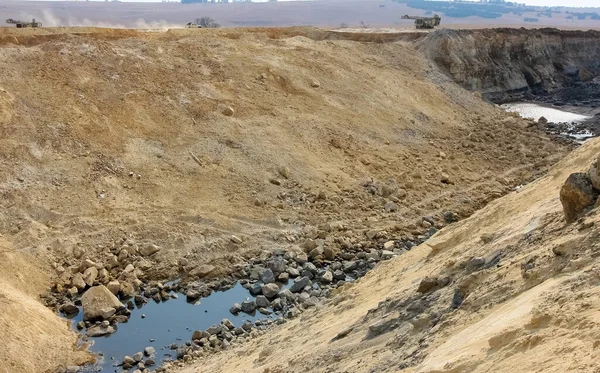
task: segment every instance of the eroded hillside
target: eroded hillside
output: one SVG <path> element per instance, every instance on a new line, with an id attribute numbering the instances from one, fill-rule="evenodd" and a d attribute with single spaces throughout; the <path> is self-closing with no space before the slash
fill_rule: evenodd
<path id="1" fill-rule="evenodd" d="M 534 123 L 511 116 L 461 88 L 440 73 L 408 42 L 378 44 L 310 39 L 314 29 L 229 30 L 175 30 L 161 33 L 94 29 L 3 30 L 0 34 L 0 110 L 0 196 L 0 232 L 20 254 L 30 255 L 53 278 L 42 281 L 53 293 L 44 300 L 52 308 L 70 301 L 90 285 L 105 284 L 117 278 L 122 281 L 119 297 L 135 295 L 149 281 L 204 277 L 203 282 L 231 281 L 235 266 L 261 251 L 296 249 L 307 238 L 322 238 L 322 245 L 336 254 L 366 252 L 393 238 L 421 240 L 445 224 L 444 212 L 461 219 L 522 183 L 540 175 L 569 149 L 548 138 Z M 91 266 L 99 269 L 89 285 L 75 286 L 75 279 Z M 65 362 L 50 358 L 35 369 L 49 369 Z M 123 272 L 131 264 L 135 270 L 135 279 L 123 280 Z M 6 357 L 14 367 L 22 357 Z M 378 292 L 365 305 L 379 302 Z M 21 366 L 17 372 L 40 371 Z M 406 257 L 420 258 L 420 250 Z M 373 278 L 387 277 L 382 271 Z"/>

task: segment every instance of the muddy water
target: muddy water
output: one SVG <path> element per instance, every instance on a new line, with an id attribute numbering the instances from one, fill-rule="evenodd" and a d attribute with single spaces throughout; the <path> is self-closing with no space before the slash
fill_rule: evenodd
<path id="1" fill-rule="evenodd" d="M 233 288 L 225 291 L 215 292 L 193 304 L 188 303 L 185 296 L 180 293 L 178 298 L 159 303 L 153 301 L 133 310 L 127 323 L 118 323 L 116 333 L 105 337 L 89 338 L 92 345 L 90 350 L 99 354 L 97 365 L 85 367 L 84 371 L 106 373 L 123 372 L 122 368 L 115 365 L 121 363 L 125 355 L 131 356 L 149 346 L 155 347 L 156 353 L 154 358 L 156 365 L 149 368 L 156 368 L 165 360 L 176 360 L 176 351 L 170 349 L 170 345 L 174 343 L 181 345 L 190 340 L 194 330 L 205 330 L 211 326 L 220 323 L 222 319 L 227 318 L 238 328 L 245 321 L 253 321 L 270 317 L 259 313 L 253 314 L 240 313 L 237 317 L 229 312 L 229 308 L 235 303 L 240 303 L 247 298 L 251 298 L 249 291 L 237 283 Z M 81 311 L 72 321 L 73 327 L 84 318 Z"/>
<path id="2" fill-rule="evenodd" d="M 509 112 L 515 112 L 524 118 L 532 118 L 536 120 L 543 116 L 550 122 L 559 123 L 579 123 L 591 118 L 591 116 L 582 115 L 534 103 L 510 103 L 501 105 L 503 109 Z"/>

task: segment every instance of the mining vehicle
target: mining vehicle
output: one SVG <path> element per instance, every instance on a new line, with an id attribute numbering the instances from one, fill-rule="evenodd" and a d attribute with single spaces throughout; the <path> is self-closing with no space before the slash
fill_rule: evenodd
<path id="1" fill-rule="evenodd" d="M 29 28 L 27 27 L 37 28 L 42 27 L 42 23 L 38 22 L 34 19 L 33 18 L 32 22 L 28 22 L 17 20 L 10 18 L 6 20 L 7 25 L 8 24 L 15 24 L 17 28 Z"/>
<path id="2" fill-rule="evenodd" d="M 411 16 L 407 15 L 402 16 L 401 19 L 413 19 L 416 29 L 432 29 L 439 25 L 441 21 L 441 16 L 440 18 L 437 14 L 432 17 Z"/>

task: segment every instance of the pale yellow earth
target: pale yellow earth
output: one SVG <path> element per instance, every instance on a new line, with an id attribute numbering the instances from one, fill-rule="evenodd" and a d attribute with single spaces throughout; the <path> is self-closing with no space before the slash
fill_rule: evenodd
<path id="1" fill-rule="evenodd" d="M 455 85 L 411 44 L 412 33 L 391 40 L 377 34 L 354 39 L 388 44 L 326 39 L 332 35 L 312 28 L 268 29 L 139 31 L 84 28 L 0 29 L 0 229 L 4 247 L 0 277 L 0 372 L 43 372 L 83 362 L 89 356 L 76 350 L 76 336 L 54 311 L 86 258 L 102 267 L 126 246 L 134 253 L 107 270 L 98 283 L 110 282 L 130 263 L 142 280 L 169 280 L 210 263 L 216 269 L 207 277 L 226 274 L 249 257 L 278 248 L 293 249 L 325 223 L 338 227 L 326 236 L 326 244 L 339 251 L 343 239 L 354 244 L 365 241 L 365 231 L 379 229 L 381 241 L 390 236 L 415 239 L 427 229 L 421 225 L 423 216 L 435 216 L 441 229 L 443 212 L 453 210 L 463 219 L 518 185 L 538 177 L 570 150 L 542 133 L 533 122 L 519 119 Z M 595 140 L 584 146 L 543 179 L 488 206 L 465 221 L 446 228 L 429 246 L 423 245 L 382 266 L 353 286 L 349 285 L 321 309 L 307 313 L 255 341 L 200 361 L 196 371 L 350 371 L 417 369 L 424 371 L 468 371 L 496 364 L 504 370 L 524 363 L 513 360 L 522 354 L 531 358 L 531 368 L 560 363 L 577 370 L 593 360 L 593 315 L 577 311 L 583 301 L 563 303 L 581 322 L 556 314 L 561 301 L 547 298 L 577 281 L 573 296 L 594 290 L 584 277 L 595 272 L 552 272 L 551 237 L 588 239 L 595 228 L 577 232 L 576 225 L 563 227 L 557 191 L 569 172 L 585 168 L 597 152 Z M 433 316 L 424 311 L 410 325 L 389 302 L 413 296 L 420 277 L 439 273 L 453 278 L 451 284 L 435 292 L 428 307 L 439 313 Z M 498 249 L 504 250 L 503 267 L 466 274 L 460 265 L 472 257 Z M 538 347 L 522 342 L 532 330 L 522 327 L 532 308 L 552 315 L 540 330 L 537 344 L 548 351 L 534 360 Z M 490 352 L 485 340 L 502 332 L 495 317 L 481 328 L 474 325 L 494 313 L 505 316 L 516 329 Z M 472 345 L 464 345 L 459 356 L 443 344 L 467 327 L 478 328 Z M 394 330 L 363 342 L 368 326 L 380 319 L 399 320 Z M 540 273 L 525 281 L 520 278 L 520 264 L 536 252 L 540 257 Z M 454 289 L 460 286 L 468 296 L 458 310 L 447 313 Z M 143 258 L 136 250 L 153 243 L 162 249 L 150 258 Z M 499 234 L 494 242 L 483 246 L 478 237 L 487 231 Z M 354 325 L 348 336 L 330 344 L 335 334 Z M 398 206 L 396 213 L 385 212 L 384 205 L 393 200 Z M 387 298 L 391 300 L 365 318 L 366 313 Z M 387 193 L 368 193 L 368 186 Z M 235 233 L 243 243 L 235 244 L 231 237 Z M 542 237 L 530 243 L 525 237 Z"/>
<path id="2" fill-rule="evenodd" d="M 429 372 L 600 372 L 598 347 L 600 340 L 599 288 L 600 266 L 596 258 L 600 249 L 597 239 L 600 235 L 598 210 L 593 210 L 579 222 L 569 225 L 564 224 L 558 193 L 567 176 L 573 172 L 586 170 L 600 152 L 600 139 L 588 142 L 553 167 L 547 175 L 515 192 L 493 202 L 467 219 L 446 227 L 424 244 L 401 256 L 382 264 L 352 286 L 348 286 L 320 309 L 307 311 L 301 316 L 256 339 L 217 354 L 201 358 L 191 366 L 183 368 L 180 372 L 367 372 L 382 371 Z M 407 311 L 405 307 L 386 306 L 415 294 L 421 278 L 440 274 L 450 275 L 453 279 L 450 286 L 437 290 L 440 299 L 445 299 L 444 293 L 456 288 L 464 289 L 469 294 L 458 310 L 449 313 L 434 327 L 427 320 L 435 308 L 426 309 L 423 314 L 373 339 L 366 339 L 369 326 L 380 320 L 389 320 Z M 501 266 L 467 274 L 459 266 L 473 257 L 488 255 L 499 249 L 505 256 L 500 261 Z M 524 277 L 521 264 L 536 256 L 536 266 Z M 495 237 L 491 243 L 484 244 L 479 236 L 491 232 Z M 350 327 L 355 327 L 346 337 L 334 342 L 334 337 Z M 562 250 L 563 256 L 554 255 L 551 249 Z"/>

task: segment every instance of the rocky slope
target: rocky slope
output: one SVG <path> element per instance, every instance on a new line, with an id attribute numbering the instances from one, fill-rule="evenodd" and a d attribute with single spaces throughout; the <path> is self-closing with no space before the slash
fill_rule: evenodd
<path id="1" fill-rule="evenodd" d="M 600 72 L 600 31 L 569 31 L 553 29 L 487 29 L 485 30 L 441 30 L 430 34 L 421 41 L 421 50 L 426 54 L 445 72 L 456 82 L 467 89 L 478 91 L 490 98 L 499 101 L 512 98 L 510 94 L 526 92 L 542 93 L 577 84 L 588 84 L 597 96 L 598 86 L 590 83 Z"/>
<path id="2" fill-rule="evenodd" d="M 404 372 L 436 373 L 533 371 L 589 372 L 598 370 L 597 349 L 600 332 L 600 305 L 598 301 L 598 244 L 600 215 L 596 207 L 572 223 L 566 224 L 558 192 L 570 173 L 587 170 L 600 152 L 600 140 L 592 140 L 571 154 L 549 171 L 548 175 L 490 204 L 467 219 L 448 226 L 422 245 L 390 261 L 383 263 L 353 285 L 348 284 L 321 309 L 309 309 L 299 317 L 252 341 L 215 354 L 199 352 L 199 363 L 176 370 L 187 373 L 207 370 L 217 372 Z"/>
<path id="3" fill-rule="evenodd" d="M 25 255 L 43 269 L 38 288 L 26 294 L 27 303 L 52 285 L 46 304 L 55 309 L 77 297 L 88 287 L 120 280 L 115 292 L 122 299 L 140 292 L 149 281 L 181 277 L 214 285 L 233 281 L 230 274 L 261 253 L 296 250 L 306 238 L 319 239 L 321 249 L 351 258 L 372 252 L 391 239 L 423 240 L 427 232 L 444 227 L 448 210 L 462 219 L 526 181 L 541 175 L 570 149 L 545 136 L 533 123 L 507 114 L 449 81 L 409 42 L 379 44 L 327 39 L 313 29 L 181 30 L 154 32 L 76 28 L 28 30 L 4 29 L 0 31 L 0 67 L 3 73 L 0 89 L 0 195 L 0 232 L 18 255 Z M 54 340 L 53 351 L 74 349 L 67 326 L 43 307 L 30 307 L 32 315 L 0 310 L 7 321 L 0 337 L 13 341 L 13 351 L 25 351 L 21 346 L 32 348 L 37 329 L 20 327 L 30 318 L 48 316 L 54 328 L 43 333 L 65 336 Z M 39 372 L 41 367 L 19 364 L 26 356 L 14 352 L 0 361 L 0 368 L 18 372 Z M 43 369 L 79 361 L 79 356 L 66 354 L 46 357 Z M 366 305 L 379 302 L 381 293 L 376 291 Z M 20 274 L 19 266 L 9 266 L 7 274 Z"/>

